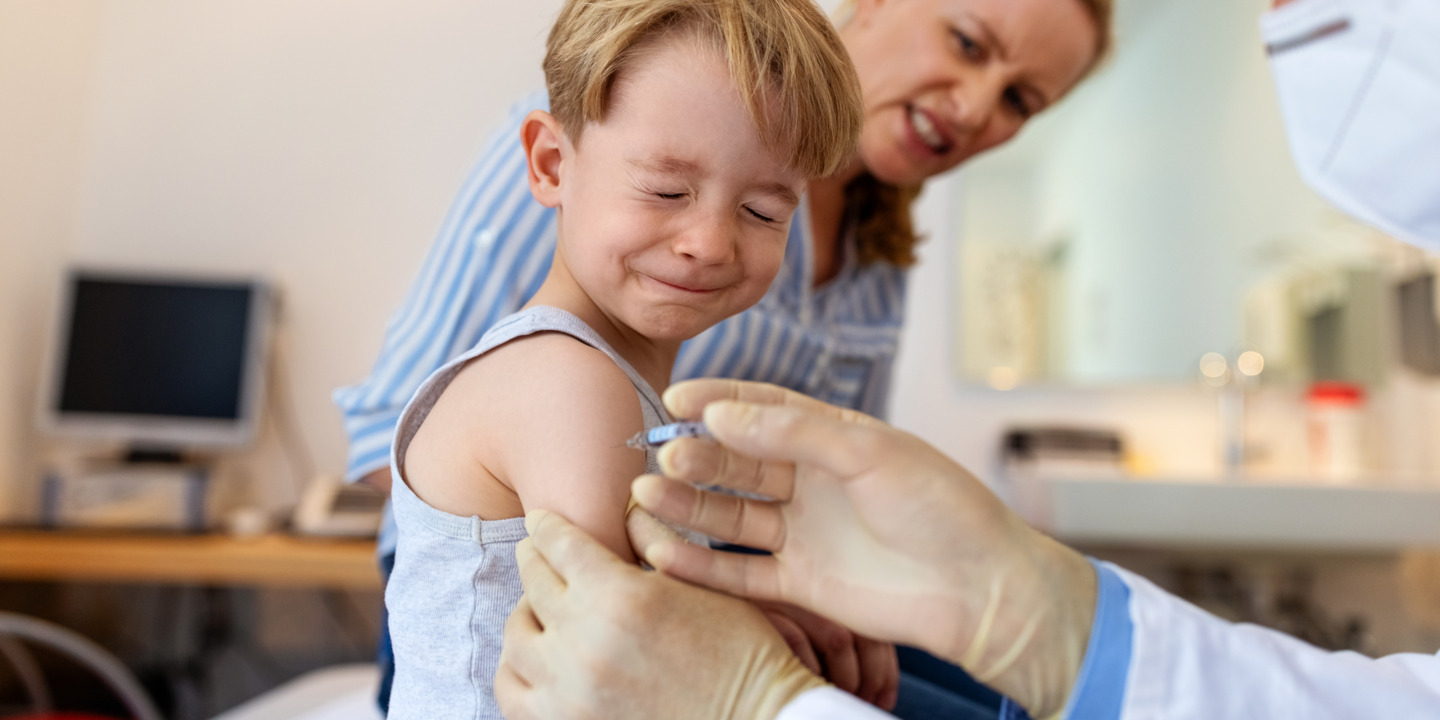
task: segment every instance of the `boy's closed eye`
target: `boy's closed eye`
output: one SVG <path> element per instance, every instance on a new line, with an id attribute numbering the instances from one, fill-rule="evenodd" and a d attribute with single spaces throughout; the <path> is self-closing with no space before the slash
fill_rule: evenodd
<path id="1" fill-rule="evenodd" d="M 780 222 L 778 218 L 768 216 L 751 207 L 747 206 L 745 209 L 756 218 L 768 224 L 774 224 Z"/>
<path id="2" fill-rule="evenodd" d="M 779 224 L 784 222 L 793 211 L 793 207 L 781 213 L 767 209 L 760 209 L 746 204 L 743 208 L 754 218 L 766 224 Z M 647 193 L 666 201 L 676 201 L 684 199 L 689 193 L 685 192 L 668 192 L 652 191 Z"/>

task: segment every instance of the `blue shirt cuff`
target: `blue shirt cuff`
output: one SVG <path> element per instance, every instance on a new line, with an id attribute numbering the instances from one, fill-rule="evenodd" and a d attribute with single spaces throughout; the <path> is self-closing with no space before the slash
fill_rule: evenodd
<path id="1" fill-rule="evenodd" d="M 1121 716 L 1132 650 L 1133 623 L 1129 612 L 1130 590 L 1118 574 L 1107 565 L 1091 559 L 1096 570 L 1098 590 L 1096 609 L 1085 657 L 1063 717 L 1076 720 L 1118 720 Z"/>
<path id="2" fill-rule="evenodd" d="M 1129 610 L 1130 589 L 1110 566 L 1091 560 L 1097 575 L 1098 594 L 1095 614 L 1084 660 L 1069 700 L 1061 717 L 1071 720 L 1120 720 L 1131 655 L 1133 625 Z M 1003 698 L 998 716 L 999 720 L 1032 720 L 1025 710 L 1008 698 Z"/>

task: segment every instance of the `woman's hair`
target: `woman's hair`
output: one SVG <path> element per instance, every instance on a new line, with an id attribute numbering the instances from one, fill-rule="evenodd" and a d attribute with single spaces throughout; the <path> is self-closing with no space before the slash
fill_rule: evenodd
<path id="1" fill-rule="evenodd" d="M 710 44 L 725 55 L 732 79 L 766 145 L 794 170 L 812 178 L 831 175 L 853 158 L 863 120 L 859 84 L 848 54 L 833 25 L 811 0 L 567 0 L 548 38 L 544 67 L 551 110 L 572 142 L 579 143 L 585 124 L 603 121 L 624 68 L 666 39 L 688 36 Z"/>
<path id="2" fill-rule="evenodd" d="M 1086 72 L 1087 76 L 1106 58 L 1113 44 L 1113 14 L 1114 0 L 1079 0 L 1094 22 L 1096 27 L 1096 51 L 1091 63 Z"/>
<path id="3" fill-rule="evenodd" d="M 916 262 L 914 249 L 920 238 L 914 232 L 910 208 L 920 193 L 921 186 L 899 187 L 882 182 L 865 172 L 845 188 L 846 206 L 856 219 L 857 258 L 863 264 L 881 261 L 907 268 Z M 1089 75 L 1107 55 L 1113 42 L 1112 21 L 1114 0 L 1078 0 L 1091 17 L 1096 27 L 1096 54 L 1085 74 Z M 853 0 L 843 4 L 837 13 L 842 23 L 852 10 Z"/>
<path id="4" fill-rule="evenodd" d="M 884 261 L 902 268 L 912 266 L 916 261 L 914 249 L 921 238 L 914 231 L 911 210 L 914 200 L 919 196 L 922 185 L 898 186 L 882 182 L 869 173 L 865 172 L 845 186 L 846 213 L 854 219 L 858 263 L 863 265 Z"/>

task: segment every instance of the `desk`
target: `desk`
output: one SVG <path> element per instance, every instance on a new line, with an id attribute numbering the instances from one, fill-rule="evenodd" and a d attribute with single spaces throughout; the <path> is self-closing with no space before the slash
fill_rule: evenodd
<path id="1" fill-rule="evenodd" d="M 374 540 L 311 539 L 277 534 L 242 540 L 223 535 L 155 535 L 86 531 L 0 530 L 0 579 L 194 584 L 214 586 L 315 587 L 380 590 Z"/>

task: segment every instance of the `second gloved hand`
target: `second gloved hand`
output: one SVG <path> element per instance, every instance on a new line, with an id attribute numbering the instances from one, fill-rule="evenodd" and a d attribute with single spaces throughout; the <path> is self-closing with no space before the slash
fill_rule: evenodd
<path id="1" fill-rule="evenodd" d="M 516 550 L 526 592 L 507 623 L 494 692 L 503 712 L 511 720 L 566 720 L 570 718 L 737 720 L 771 720 L 791 699 L 825 683 L 801 664 L 766 617 L 752 603 L 711 592 L 629 564 L 559 515 L 538 510 L 526 516 L 530 536 Z"/>

